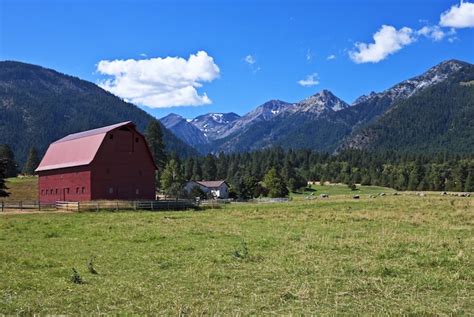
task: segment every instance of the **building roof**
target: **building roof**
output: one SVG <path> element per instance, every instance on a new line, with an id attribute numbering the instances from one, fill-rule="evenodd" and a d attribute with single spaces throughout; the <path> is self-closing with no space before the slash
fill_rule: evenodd
<path id="1" fill-rule="evenodd" d="M 56 141 L 49 146 L 47 151 L 40 163 L 36 171 L 44 171 L 48 170 L 72 167 L 87 165 L 91 163 L 99 149 L 107 133 L 120 127 L 127 126 L 135 127 L 134 123 L 130 121 L 120 123 L 100 128 L 77 133 L 71 134 L 61 139 Z"/>
<path id="2" fill-rule="evenodd" d="M 220 187 L 223 183 L 226 183 L 227 184 L 225 180 L 210 181 L 206 181 L 202 180 L 204 181 L 197 181 L 195 182 L 205 187 L 212 188 L 216 188 Z"/>

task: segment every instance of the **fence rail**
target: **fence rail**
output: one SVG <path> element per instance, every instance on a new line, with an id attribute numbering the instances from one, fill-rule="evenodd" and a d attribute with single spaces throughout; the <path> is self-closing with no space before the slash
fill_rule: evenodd
<path id="1" fill-rule="evenodd" d="M 0 212 L 9 211 L 49 211 L 53 210 L 72 211 L 84 211 L 117 210 L 178 210 L 195 209 L 197 206 L 193 200 L 161 200 L 159 201 L 90 201 L 84 202 L 58 201 L 54 203 L 41 203 L 37 201 L 0 201 Z"/>

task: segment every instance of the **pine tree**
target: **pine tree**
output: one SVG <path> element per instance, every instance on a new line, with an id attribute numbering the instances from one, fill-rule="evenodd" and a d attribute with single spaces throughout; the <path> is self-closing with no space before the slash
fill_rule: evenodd
<path id="1" fill-rule="evenodd" d="M 7 168 L 7 160 L 5 159 L 0 159 L 0 197 L 5 197 L 9 196 L 9 193 L 7 191 L 8 188 L 6 187 L 4 177 L 5 179 L 5 172 Z"/>
<path id="2" fill-rule="evenodd" d="M 216 180 L 217 170 L 216 164 L 215 162 L 215 158 L 212 154 L 208 154 L 204 159 L 202 171 L 203 171 L 203 175 L 204 179 L 209 180 Z"/>
<path id="3" fill-rule="evenodd" d="M 16 177 L 18 173 L 18 168 L 17 164 L 15 160 L 14 154 L 10 147 L 6 144 L 2 144 L 4 145 L 0 145 L 0 159 L 4 159 L 5 161 L 5 165 L 4 176 L 5 178 Z"/>
<path id="4" fill-rule="evenodd" d="M 23 174 L 28 175 L 34 175 L 35 171 L 39 164 L 39 160 L 37 151 L 35 147 L 31 147 L 31 149 L 30 149 L 27 161 L 23 169 Z"/>
<path id="5" fill-rule="evenodd" d="M 193 169 L 193 173 L 192 180 L 201 180 L 203 179 L 202 175 L 203 175 L 200 162 L 197 158 L 194 163 Z"/>
<path id="6" fill-rule="evenodd" d="M 153 157 L 158 168 L 156 176 L 157 180 L 160 180 L 160 176 L 166 164 L 167 160 L 167 155 L 165 150 L 165 146 L 163 140 L 163 133 L 161 125 L 158 120 L 153 119 L 149 123 L 145 131 L 145 137 Z"/>
<path id="7" fill-rule="evenodd" d="M 171 159 L 166 165 L 162 173 L 161 178 L 161 187 L 167 195 L 175 196 L 178 199 L 183 189 L 184 182 L 185 182 L 181 167 L 178 161 Z"/>
<path id="8" fill-rule="evenodd" d="M 464 191 L 469 192 L 474 192 L 474 169 L 471 169 L 469 172 L 467 177 L 465 183 Z"/>
<path id="9" fill-rule="evenodd" d="M 268 196 L 273 197 L 271 198 L 285 197 L 289 194 L 286 184 L 284 180 L 275 168 L 271 168 L 267 173 L 264 178 L 264 184 L 268 191 Z"/>

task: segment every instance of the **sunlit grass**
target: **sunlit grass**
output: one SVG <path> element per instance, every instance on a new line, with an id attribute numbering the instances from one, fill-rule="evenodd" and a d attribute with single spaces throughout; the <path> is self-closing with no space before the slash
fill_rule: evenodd
<path id="1" fill-rule="evenodd" d="M 5 215 L 0 216 L 0 312 L 10 314 L 96 314 L 100 313 L 179 314 L 332 314 L 474 314 L 474 267 L 473 252 L 474 198 L 430 196 L 421 198 L 413 195 L 354 199 L 349 196 L 337 195 L 328 199 L 300 200 L 287 203 L 259 204 L 232 204 L 217 210 L 160 213 L 142 212 Z M 72 267 L 78 271 L 84 284 L 71 283 Z M 87 265 L 92 256 L 97 274 L 90 273 Z"/>

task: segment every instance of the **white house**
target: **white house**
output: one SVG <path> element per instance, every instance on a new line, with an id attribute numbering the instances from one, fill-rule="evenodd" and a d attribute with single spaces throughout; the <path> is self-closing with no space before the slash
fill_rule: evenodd
<path id="1" fill-rule="evenodd" d="M 197 186 L 206 194 L 212 194 L 213 197 L 223 199 L 227 199 L 229 196 L 229 186 L 225 180 L 211 181 L 191 181 L 193 180 L 187 182 L 184 188 L 186 192 L 190 193 L 192 189 Z"/>

